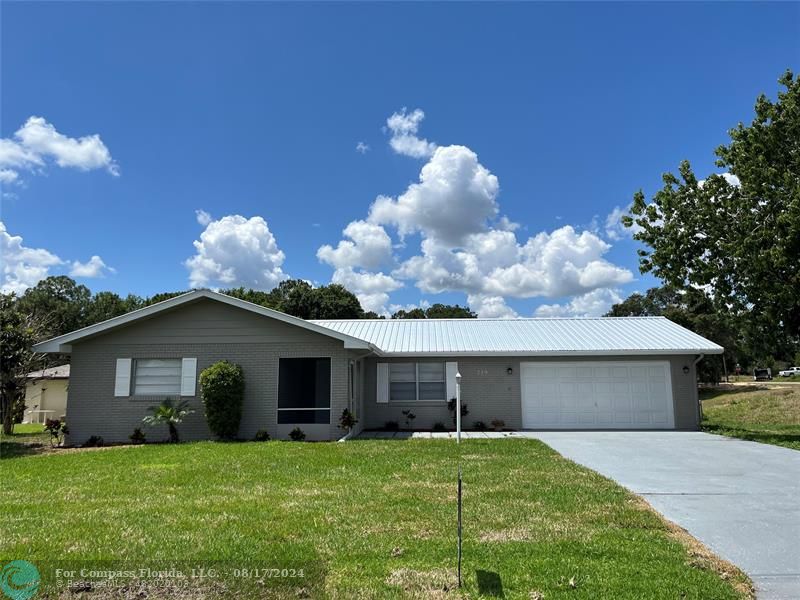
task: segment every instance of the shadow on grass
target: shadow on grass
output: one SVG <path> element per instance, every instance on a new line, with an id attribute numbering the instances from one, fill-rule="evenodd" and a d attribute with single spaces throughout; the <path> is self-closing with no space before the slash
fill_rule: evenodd
<path id="1" fill-rule="evenodd" d="M 486 596 L 501 598 L 505 598 L 501 577 L 500 577 L 499 573 L 481 570 L 476 570 L 476 577 L 479 594 Z"/>
<path id="2" fill-rule="evenodd" d="M 9 441 L 0 441 L 0 460 L 5 459 L 15 458 L 37 454 L 39 454 L 46 450 L 45 444 L 39 443 L 24 443 Z"/>
<path id="3" fill-rule="evenodd" d="M 753 382 L 749 385 L 721 385 L 716 387 L 700 388 L 698 392 L 701 401 L 715 398 L 721 395 L 728 395 L 746 393 L 770 391 L 769 387 Z"/>
<path id="4" fill-rule="evenodd" d="M 792 447 L 796 449 L 800 449 L 800 433 L 778 433 L 727 427 L 719 425 L 704 423 L 702 429 L 707 432 L 736 438 L 768 444 L 778 445 Z"/>

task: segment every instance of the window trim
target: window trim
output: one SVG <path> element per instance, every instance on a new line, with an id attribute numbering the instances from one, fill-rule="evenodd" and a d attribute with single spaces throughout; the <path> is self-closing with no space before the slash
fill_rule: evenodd
<path id="1" fill-rule="evenodd" d="M 182 357 L 161 357 L 147 356 L 145 357 L 136 357 L 132 358 L 130 385 L 129 393 L 129 397 L 150 398 L 157 396 L 172 397 L 181 397 L 182 387 L 183 365 L 183 361 Z M 177 361 L 178 365 L 177 388 L 177 392 L 167 392 L 141 393 L 137 392 L 137 372 L 140 361 L 156 361 L 154 360 L 173 361 Z"/>
<path id="2" fill-rule="evenodd" d="M 333 389 L 334 362 L 332 356 L 282 356 L 278 357 L 276 368 L 276 381 L 275 394 L 276 402 L 275 423 L 277 427 L 290 425 L 317 426 L 329 426 L 331 421 L 334 387 Z M 328 359 L 330 362 L 330 371 L 329 375 L 330 379 L 328 403 L 328 408 L 315 407 L 305 408 L 282 408 L 279 406 L 280 400 L 280 361 L 285 359 Z M 328 423 L 280 423 L 279 418 L 280 411 L 328 411 Z"/>
<path id="3" fill-rule="evenodd" d="M 399 361 L 395 362 L 389 362 L 388 385 L 388 399 L 389 403 L 398 404 L 426 404 L 424 403 L 438 404 L 447 402 L 447 371 L 446 362 L 432 361 L 420 362 Z M 409 382 L 392 382 L 392 367 L 397 364 L 414 364 L 415 388 L 415 398 L 411 399 L 397 400 L 392 398 L 392 391 L 391 389 L 392 383 L 411 383 Z M 419 364 L 441 364 L 442 368 L 442 375 L 443 379 L 440 381 L 429 381 L 421 382 L 419 374 Z M 441 383 L 443 386 L 444 397 L 441 399 L 420 399 L 420 383 Z"/>

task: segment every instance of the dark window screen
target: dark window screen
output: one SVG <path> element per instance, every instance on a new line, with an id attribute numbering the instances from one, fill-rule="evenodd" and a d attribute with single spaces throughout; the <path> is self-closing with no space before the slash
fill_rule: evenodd
<path id="1" fill-rule="evenodd" d="M 313 408 L 330 409 L 330 358 L 280 358 L 279 363 L 279 384 L 278 409 L 284 409 Z"/>

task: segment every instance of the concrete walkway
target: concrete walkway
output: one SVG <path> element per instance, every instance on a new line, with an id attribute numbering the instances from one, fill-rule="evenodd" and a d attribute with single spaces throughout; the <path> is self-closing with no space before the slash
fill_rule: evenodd
<path id="1" fill-rule="evenodd" d="M 800 451 L 697 432 L 520 432 L 514 435 L 539 439 L 566 457 L 610 478 L 643 497 L 664 516 L 684 528 L 719 555 L 740 567 L 753 579 L 760 599 L 781 600 L 800 599 Z"/>

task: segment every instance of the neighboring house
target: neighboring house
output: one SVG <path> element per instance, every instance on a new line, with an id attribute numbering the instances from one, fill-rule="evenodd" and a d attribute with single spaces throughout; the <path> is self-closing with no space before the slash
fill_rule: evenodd
<path id="1" fill-rule="evenodd" d="M 470 408 L 464 428 L 476 421 L 504 420 L 507 428 L 544 429 L 697 429 L 699 417 L 695 366 L 701 355 L 722 353 L 723 348 L 664 318 L 368 320 L 307 321 L 212 291 L 197 290 L 36 345 L 35 351 L 71 354 L 70 400 L 67 413 L 71 443 L 81 443 L 94 434 L 108 441 L 125 441 L 150 407 L 168 396 L 188 399 L 194 411 L 179 428 L 183 439 L 209 438 L 198 387 L 199 372 L 224 358 L 243 366 L 247 386 L 239 437 L 251 439 L 259 429 L 266 429 L 272 437 L 283 439 L 297 426 L 311 439 L 337 439 L 345 433 L 337 427 L 342 411 L 348 407 L 359 418 L 357 429 L 382 427 L 387 421 L 405 422 L 401 411 L 411 409 L 417 416 L 413 427 L 429 428 L 437 422 L 452 424 L 446 401 L 455 395 L 456 373 L 462 374 L 462 402 Z M 166 432 L 150 432 L 150 439 L 164 439 Z"/>
<path id="2" fill-rule="evenodd" d="M 59 419 L 66 414 L 68 392 L 70 372 L 70 364 L 32 372 L 27 374 L 25 397 L 25 409 L 23 417 L 23 423 L 44 423 L 46 419 Z"/>

